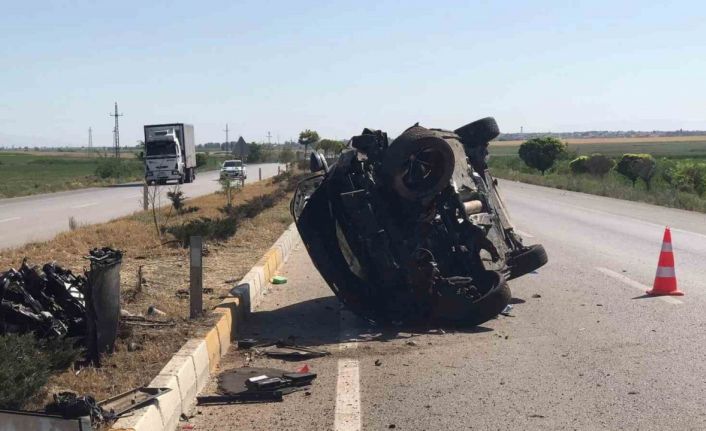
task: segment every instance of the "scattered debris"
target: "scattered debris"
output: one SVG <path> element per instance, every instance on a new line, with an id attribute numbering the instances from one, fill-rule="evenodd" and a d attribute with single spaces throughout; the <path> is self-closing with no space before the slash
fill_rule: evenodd
<path id="1" fill-rule="evenodd" d="M 374 363 L 375 366 L 379 366 L 383 364 L 382 363 L 380 359 L 376 359 Z"/>
<path id="2" fill-rule="evenodd" d="M 323 350 L 319 350 L 278 341 L 278 342 L 261 350 L 257 350 L 256 352 L 271 358 L 284 360 L 297 361 L 322 357 L 325 356 L 330 355 L 330 352 Z"/>
<path id="3" fill-rule="evenodd" d="M 533 293 L 532 298 L 541 298 L 541 295 L 539 294 L 534 294 Z"/>
<path id="4" fill-rule="evenodd" d="M 149 315 L 153 315 L 166 316 L 167 312 L 166 314 L 165 312 L 160 310 L 153 305 L 150 305 L 147 310 L 147 314 Z"/>
<path id="5" fill-rule="evenodd" d="M 510 304 L 507 304 L 505 308 L 499 313 L 505 316 L 512 317 L 511 313 L 514 307 Z"/>
<path id="6" fill-rule="evenodd" d="M 170 388 L 141 387 L 120 394 L 97 403 L 98 407 L 102 409 L 103 415 L 115 420 L 129 412 L 147 405 L 152 402 L 160 396 L 170 391 Z"/>
<path id="7" fill-rule="evenodd" d="M 98 366 L 100 354 L 113 352 L 121 316 L 129 317 L 131 313 L 120 309 L 120 270 L 123 252 L 106 247 L 91 250 L 85 258 L 90 261 L 90 269 L 84 276 L 76 275 L 54 263 L 47 263 L 41 268 L 29 265 L 26 258 L 18 270 L 12 269 L 0 274 L 0 334 L 32 332 L 40 338 L 72 338 L 87 346 L 89 360 Z"/>
<path id="8" fill-rule="evenodd" d="M 222 372 L 218 378 L 218 390 L 220 394 L 197 396 L 197 405 L 209 405 L 282 401 L 284 395 L 299 391 L 307 390 L 309 386 L 317 376 L 315 373 L 303 372 L 290 373 L 283 370 L 264 368 L 245 367 Z"/>
<path id="9" fill-rule="evenodd" d="M 417 343 L 415 341 L 411 340 L 409 341 L 407 341 L 406 344 L 410 346 L 417 346 Z"/>
<path id="10" fill-rule="evenodd" d="M 274 276 L 271 281 L 273 285 L 274 284 L 286 284 L 287 282 L 287 278 L 283 276 Z"/>
<path id="11" fill-rule="evenodd" d="M 0 410 L 0 424 L 14 426 L 13 430 L 48 430 L 85 431 L 92 431 L 90 417 L 83 417 L 75 419 L 68 419 L 61 416 L 45 413 L 24 411 L 20 410 Z"/>

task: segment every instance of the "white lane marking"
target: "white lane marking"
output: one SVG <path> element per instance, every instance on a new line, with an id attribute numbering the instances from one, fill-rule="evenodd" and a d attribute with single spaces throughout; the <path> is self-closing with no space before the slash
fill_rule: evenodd
<path id="1" fill-rule="evenodd" d="M 533 238 L 535 237 L 531 234 L 515 228 L 512 229 L 521 236 L 524 237 L 529 238 Z"/>
<path id="2" fill-rule="evenodd" d="M 11 221 L 20 220 L 20 217 L 10 217 L 12 218 L 0 219 L 0 223 L 8 222 Z"/>
<path id="3" fill-rule="evenodd" d="M 92 206 L 97 205 L 97 202 L 90 202 L 92 203 L 88 203 L 74 206 L 70 207 L 73 209 L 76 209 L 88 207 Z"/>
<path id="4" fill-rule="evenodd" d="M 636 281 L 635 281 L 624 275 L 603 267 L 596 267 L 596 269 L 606 275 L 624 283 L 625 284 L 638 289 L 644 293 L 652 288 L 650 287 Z M 683 302 L 679 300 L 672 296 L 659 296 L 659 298 L 668 303 L 675 304 L 682 304 Z"/>
<path id="5" fill-rule="evenodd" d="M 358 360 L 354 359 L 340 359 L 338 362 L 338 377 L 337 381 L 334 429 L 336 431 L 359 431 L 361 427 L 360 393 L 359 380 L 359 367 Z"/>
<path id="6" fill-rule="evenodd" d="M 338 370 L 334 424 L 334 431 L 361 431 L 361 423 L 360 382 L 358 359 L 343 358 L 338 360 Z M 342 309 L 340 316 L 339 350 L 343 351 L 357 348 L 357 341 L 355 337 L 355 316 L 350 312 Z"/>

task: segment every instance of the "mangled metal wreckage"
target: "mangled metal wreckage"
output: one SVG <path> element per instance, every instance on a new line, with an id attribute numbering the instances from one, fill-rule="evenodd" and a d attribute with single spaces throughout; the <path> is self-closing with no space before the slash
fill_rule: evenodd
<path id="1" fill-rule="evenodd" d="M 77 275 L 53 262 L 45 264 L 42 268 L 31 266 L 25 258 L 18 270 L 12 269 L 0 274 L 0 335 L 11 333 L 33 333 L 39 338 L 73 338 L 87 347 L 88 358 L 97 363 L 100 354 L 112 352 L 117 333 L 120 315 L 120 268 L 122 261 L 122 252 L 106 247 L 90 250 L 86 258 L 90 263 L 90 269 L 85 276 Z"/>
<path id="2" fill-rule="evenodd" d="M 311 153 L 311 170 L 318 173 L 300 182 L 291 203 L 291 210 L 300 234 L 314 264 L 333 291 L 347 307 L 360 316 L 377 321 L 416 323 L 441 323 L 476 325 L 494 317 L 504 309 L 512 297 L 506 281 L 533 271 L 548 262 L 542 245 L 525 246 L 513 228 L 487 164 L 489 142 L 500 134 L 494 118 L 484 118 L 452 131 L 412 126 L 391 142 L 383 131 L 367 129 L 350 140 L 350 148 L 329 168 L 320 154 Z"/>

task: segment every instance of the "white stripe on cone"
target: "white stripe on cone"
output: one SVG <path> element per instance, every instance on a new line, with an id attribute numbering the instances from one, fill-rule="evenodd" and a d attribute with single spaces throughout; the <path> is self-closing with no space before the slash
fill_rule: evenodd
<path id="1" fill-rule="evenodd" d="M 661 252 L 673 252 L 671 243 L 668 243 L 666 242 L 662 244 Z"/>
<path id="2" fill-rule="evenodd" d="M 656 274 L 657 279 L 658 278 L 674 278 L 675 276 L 675 268 L 671 267 L 658 266 Z"/>

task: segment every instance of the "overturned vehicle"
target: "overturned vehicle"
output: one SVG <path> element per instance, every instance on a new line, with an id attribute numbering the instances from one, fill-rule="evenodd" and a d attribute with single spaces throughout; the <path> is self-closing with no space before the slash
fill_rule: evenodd
<path id="1" fill-rule="evenodd" d="M 315 266 L 340 300 L 356 314 L 374 321 L 476 325 L 494 317 L 504 309 L 512 297 L 506 281 L 536 270 L 548 261 L 542 245 L 525 246 L 511 224 L 487 164 L 489 142 L 500 134 L 494 118 L 484 118 L 452 131 L 412 126 L 390 143 L 385 132 L 367 129 L 350 140 L 350 148 L 329 168 L 321 155 L 312 152 L 310 163 L 313 175 L 299 184 L 291 202 L 291 211 L 302 239 Z"/>

